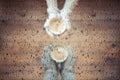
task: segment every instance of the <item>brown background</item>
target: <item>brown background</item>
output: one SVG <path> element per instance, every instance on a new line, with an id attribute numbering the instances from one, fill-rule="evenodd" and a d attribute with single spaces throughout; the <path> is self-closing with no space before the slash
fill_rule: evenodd
<path id="1" fill-rule="evenodd" d="M 76 64 L 74 69 L 77 80 L 120 80 L 119 72 L 120 68 L 120 48 L 120 1 L 118 0 L 79 0 L 77 5 L 74 10 L 71 16 L 72 29 L 68 32 L 64 33 L 62 36 L 61 35 L 59 40 L 54 39 L 47 35 L 47 34 L 43 28 L 44 23 L 46 18 L 47 18 L 46 5 L 45 0 L 0 0 L 0 80 L 43 80 L 44 73 L 44 69 L 40 61 L 40 57 L 43 51 L 44 47 L 54 42 L 69 45 L 73 48 L 77 59 Z M 61 9 L 64 2 L 64 0 L 58 0 L 59 2 L 59 6 Z M 59 80 L 60 80 L 60 76 L 59 75 Z"/>

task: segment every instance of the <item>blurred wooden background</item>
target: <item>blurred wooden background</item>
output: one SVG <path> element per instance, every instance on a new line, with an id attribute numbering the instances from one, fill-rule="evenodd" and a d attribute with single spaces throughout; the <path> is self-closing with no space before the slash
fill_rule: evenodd
<path id="1" fill-rule="evenodd" d="M 65 45 L 70 45 L 74 50 L 77 59 L 76 64 L 74 69 L 77 80 L 120 80 L 120 70 L 120 36 L 120 0 L 79 0 L 77 5 L 74 10 L 71 16 L 72 29 L 68 32 L 64 33 L 60 38 L 59 40 L 54 39 L 47 35 L 47 34 L 43 28 L 44 23 L 46 18 L 47 18 L 47 13 L 46 11 L 47 7 L 45 1 L 46 0 L 0 0 L 0 80 L 43 80 L 44 73 L 44 69 L 40 61 L 40 57 L 43 51 L 44 47 L 44 46 L 48 45 L 53 42 L 67 44 Z M 61 10 L 63 3 L 64 5 L 64 0 L 58 0 L 59 6 Z M 59 75 L 59 80 L 60 80 L 60 76 Z"/>

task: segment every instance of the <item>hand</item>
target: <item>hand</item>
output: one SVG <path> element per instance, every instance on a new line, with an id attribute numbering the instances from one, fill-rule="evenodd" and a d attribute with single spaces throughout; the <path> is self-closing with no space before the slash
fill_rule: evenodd
<path id="1" fill-rule="evenodd" d="M 74 54 L 71 48 L 72 47 L 68 47 L 67 45 L 66 49 L 67 48 L 69 54 L 67 60 L 62 64 L 62 66 L 63 64 L 62 69 L 60 73 L 62 77 L 62 80 L 76 80 L 75 76 L 74 71 L 73 69 L 76 61 Z"/>
<path id="2" fill-rule="evenodd" d="M 70 30 L 71 26 L 70 18 L 69 17 L 69 13 L 68 15 L 67 11 L 63 10 L 62 9 L 60 14 L 62 18 L 65 23 L 65 25 L 67 30 Z"/>
<path id="3" fill-rule="evenodd" d="M 51 48 L 50 50 L 51 46 L 54 46 L 52 45 L 48 45 L 50 46 L 46 46 L 44 49 L 44 51 L 41 57 L 41 61 L 43 65 L 43 66 L 45 69 L 45 73 L 44 80 L 57 80 L 58 76 L 57 67 L 56 69 L 56 64 L 52 59 L 50 56 Z"/>
<path id="4" fill-rule="evenodd" d="M 53 37 L 54 37 L 55 34 L 51 32 L 49 27 L 50 25 L 49 24 L 52 19 L 60 17 L 60 10 L 56 7 L 51 7 L 53 8 L 49 8 L 47 9 L 48 15 L 48 17 L 45 22 L 44 27 L 46 31 L 48 34 L 49 35 Z"/>

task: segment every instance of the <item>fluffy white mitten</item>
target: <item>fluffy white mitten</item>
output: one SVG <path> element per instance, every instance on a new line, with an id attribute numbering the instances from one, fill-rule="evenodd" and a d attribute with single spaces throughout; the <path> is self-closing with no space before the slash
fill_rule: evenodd
<path id="1" fill-rule="evenodd" d="M 68 31 L 71 27 L 71 25 L 69 16 L 75 6 L 77 2 L 77 0 L 66 0 L 63 8 L 61 11 L 61 13 L 60 13 L 63 19 L 66 23 L 66 28 Z"/>
<path id="2" fill-rule="evenodd" d="M 49 26 L 49 23 L 51 19 L 56 17 L 59 16 L 60 11 L 59 11 L 57 3 L 57 0 L 46 0 L 47 5 L 48 9 L 47 7 L 48 17 L 45 22 L 44 26 L 45 28 Z"/>
<path id="3" fill-rule="evenodd" d="M 53 37 L 56 35 L 50 31 L 50 27 L 48 26 L 50 26 L 50 22 L 52 19 L 60 17 L 60 10 L 58 9 L 57 0 L 46 0 L 47 6 L 48 8 L 47 9 L 48 17 L 45 22 L 44 27 L 48 35 L 52 36 Z"/>

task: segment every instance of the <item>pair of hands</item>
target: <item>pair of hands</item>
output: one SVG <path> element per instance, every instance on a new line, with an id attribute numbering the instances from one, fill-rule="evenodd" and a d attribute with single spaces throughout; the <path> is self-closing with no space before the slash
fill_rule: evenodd
<path id="1" fill-rule="evenodd" d="M 47 46 L 44 48 L 44 51 L 41 57 L 41 61 L 43 65 L 43 66 L 45 69 L 45 75 L 44 80 L 58 80 L 57 77 L 58 79 L 59 71 L 62 78 L 62 80 L 76 80 L 74 73 L 74 69 L 73 71 L 74 67 L 75 64 L 76 60 L 76 59 L 73 52 L 72 48 L 70 46 L 64 45 L 68 52 L 69 53 L 67 58 L 64 62 L 60 63 L 55 62 L 50 55 L 52 50 L 51 49 L 57 44 L 51 44 Z M 60 66 L 58 65 L 61 64 Z"/>
<path id="2" fill-rule="evenodd" d="M 63 6 L 62 10 L 59 10 L 58 7 L 57 0 L 46 0 L 47 6 L 48 17 L 45 22 L 44 27 L 46 31 L 49 35 L 55 37 L 53 36 L 57 36 L 61 34 L 66 30 L 69 30 L 71 27 L 71 25 L 69 17 L 70 14 L 77 3 L 78 0 L 65 0 L 64 6 Z M 55 19 L 53 18 L 61 18 L 64 24 L 65 25 L 59 25 L 61 26 L 55 25 L 54 28 L 55 28 L 63 26 L 62 27 L 61 29 L 60 27 L 58 31 L 54 31 L 49 28 L 51 27 L 50 24 L 51 20 Z M 56 23 L 57 25 L 57 22 L 53 23 L 55 24 Z"/>
<path id="3" fill-rule="evenodd" d="M 48 11 L 49 13 L 48 12 L 48 17 L 45 22 L 44 27 L 46 31 L 49 35 L 53 37 L 59 35 L 63 33 L 63 32 L 58 34 L 52 33 L 49 29 L 50 25 L 50 21 L 55 18 L 61 18 L 63 20 L 64 24 L 64 26 L 65 30 L 69 30 L 71 27 L 70 19 L 69 18 L 69 14 L 64 10 L 60 10 L 56 9 L 58 10 L 52 10 L 52 12 Z M 56 27 L 57 27 L 57 26 L 56 25 Z"/>

